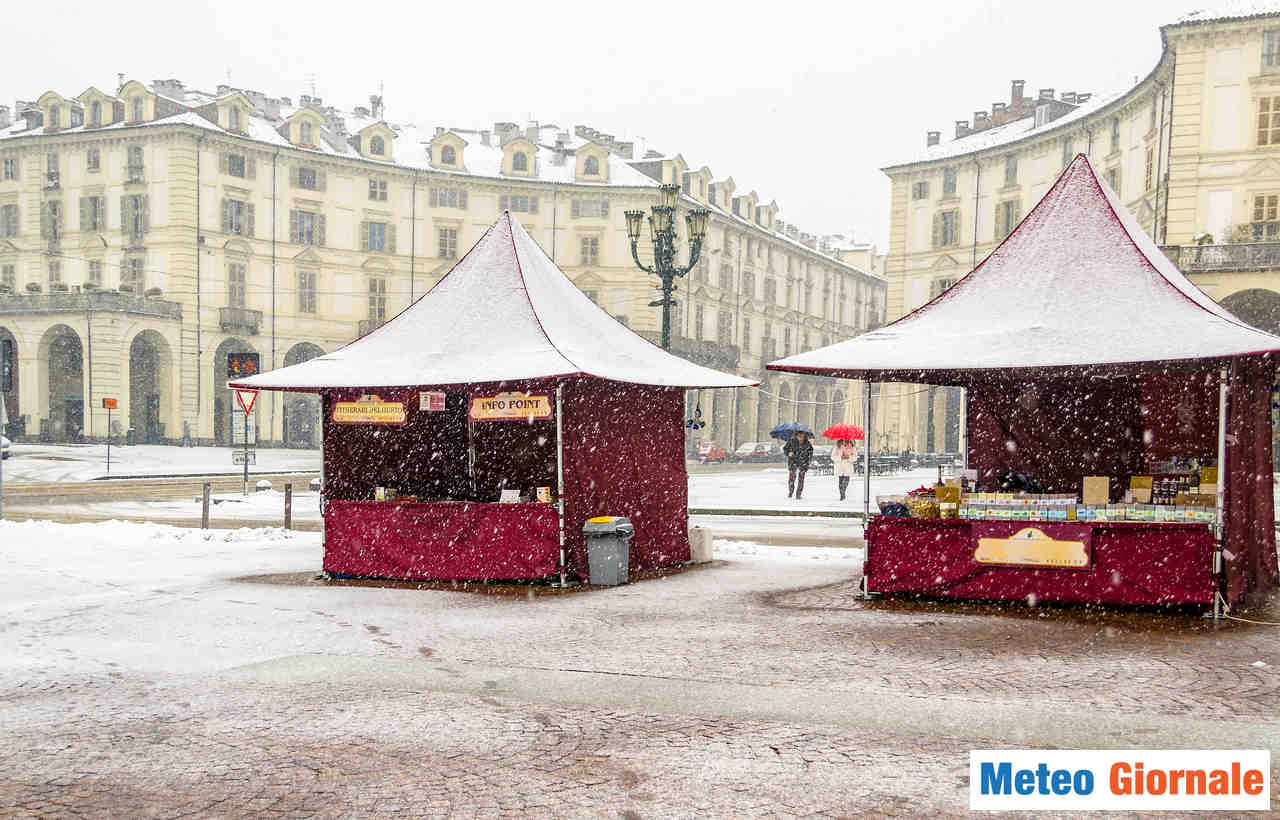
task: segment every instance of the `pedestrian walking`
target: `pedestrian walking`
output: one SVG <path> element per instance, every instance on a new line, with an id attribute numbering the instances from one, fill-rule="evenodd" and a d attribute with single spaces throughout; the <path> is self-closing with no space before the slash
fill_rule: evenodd
<path id="1" fill-rule="evenodd" d="M 789 470 L 788 497 L 801 498 L 804 487 L 805 474 L 809 468 L 813 452 L 813 445 L 808 439 L 808 434 L 803 431 L 797 431 L 784 448 L 784 453 L 787 457 Z"/>
<path id="2" fill-rule="evenodd" d="M 856 458 L 855 449 L 851 440 L 841 440 L 836 443 L 833 453 L 833 459 L 839 495 L 841 501 L 845 500 L 847 491 L 854 469 Z"/>

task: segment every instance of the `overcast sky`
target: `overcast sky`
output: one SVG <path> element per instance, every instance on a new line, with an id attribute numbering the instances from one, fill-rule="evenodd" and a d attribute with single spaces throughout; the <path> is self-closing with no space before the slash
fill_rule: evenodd
<path id="1" fill-rule="evenodd" d="M 780 217 L 813 233 L 856 232 L 858 238 L 887 244 L 888 184 L 879 167 L 923 147 L 926 129 L 952 136 L 955 122 L 1008 97 L 1010 79 L 1024 79 L 1030 95 L 1040 88 L 1100 92 L 1127 86 L 1152 68 L 1160 53 L 1159 27 L 1195 6 L 1195 0 L 1084 0 L 1063 4 L 993 0 L 984 3 L 922 2 L 831 3 L 579 2 L 421 2 L 384 14 L 393 4 L 257 2 L 239 0 L 87 4 L 53 1 L 14 4 L 0 25 L 9 29 L 0 56 L 0 100 L 35 99 L 48 88 L 73 96 L 92 84 L 113 92 L 117 71 L 144 82 L 172 76 L 201 89 L 225 82 L 278 97 L 309 93 L 311 74 L 324 103 L 350 109 L 384 84 L 387 119 L 477 128 L 502 120 L 584 124 L 667 151 L 679 151 L 694 168 L 707 163 L 717 179 L 732 174 L 740 192 L 753 189 L 780 204 Z"/>

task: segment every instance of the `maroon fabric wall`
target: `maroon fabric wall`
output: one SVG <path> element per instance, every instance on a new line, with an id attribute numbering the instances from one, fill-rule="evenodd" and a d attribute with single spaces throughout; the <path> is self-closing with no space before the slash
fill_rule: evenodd
<path id="1" fill-rule="evenodd" d="M 1272 438 L 1270 419 L 1271 388 L 1275 375 L 1274 364 L 1266 357 L 1235 360 L 1230 368 L 1226 468 L 1226 546 L 1225 563 L 1227 598 L 1232 603 L 1273 589 L 1277 582 L 1277 560 L 1274 528 Z"/>
<path id="2" fill-rule="evenodd" d="M 565 385 L 565 431 L 566 539 L 569 570 L 585 577 L 587 573 L 586 545 L 581 530 L 586 519 L 599 515 L 621 515 L 629 518 L 637 530 L 630 551 L 630 569 L 634 571 L 679 563 L 690 559 L 687 526 L 687 479 L 683 448 L 684 390 L 593 380 L 572 380 Z"/>

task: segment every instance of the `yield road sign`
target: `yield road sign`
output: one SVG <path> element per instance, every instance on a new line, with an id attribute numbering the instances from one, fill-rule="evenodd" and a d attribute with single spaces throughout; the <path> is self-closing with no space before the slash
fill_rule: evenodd
<path id="1" fill-rule="evenodd" d="M 259 392 L 255 390 L 244 390 L 236 389 L 236 398 L 237 402 L 246 415 L 250 414 L 256 401 Z"/>

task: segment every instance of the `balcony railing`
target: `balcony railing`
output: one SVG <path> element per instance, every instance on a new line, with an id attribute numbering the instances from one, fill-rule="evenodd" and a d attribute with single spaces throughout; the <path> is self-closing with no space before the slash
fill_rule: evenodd
<path id="1" fill-rule="evenodd" d="M 60 174 L 56 171 L 50 171 L 46 173 L 45 190 L 55 190 L 60 188 Z"/>
<path id="2" fill-rule="evenodd" d="M 1162 246 L 1161 250 L 1184 273 L 1223 271 L 1253 271 L 1280 268 L 1280 243 L 1238 243 L 1236 244 L 1169 246 Z"/>
<path id="3" fill-rule="evenodd" d="M 219 320 L 221 329 L 225 332 L 242 332 L 248 335 L 258 335 L 262 323 L 263 311 L 237 307 L 221 307 L 219 311 Z"/>
<path id="4" fill-rule="evenodd" d="M 88 291 L 41 294 L 10 294 L 0 293 L 0 315 L 71 313 L 83 316 L 87 311 L 102 312 L 115 312 L 177 320 L 182 320 L 182 305 L 178 302 L 109 290 Z"/>
<path id="5" fill-rule="evenodd" d="M 128 165 L 126 169 L 126 183 L 131 184 L 141 184 L 145 182 L 144 166 L 140 165 Z"/>
<path id="6" fill-rule="evenodd" d="M 358 324 L 358 338 L 366 335 L 384 324 L 386 320 L 385 318 L 379 319 L 368 318 L 360 320 Z"/>

